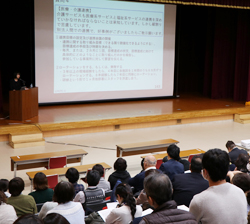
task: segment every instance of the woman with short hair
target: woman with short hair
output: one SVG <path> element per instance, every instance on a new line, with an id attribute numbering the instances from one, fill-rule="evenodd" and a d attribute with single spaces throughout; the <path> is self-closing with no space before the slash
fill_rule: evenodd
<path id="1" fill-rule="evenodd" d="M 45 174 L 41 172 L 39 172 L 35 174 L 33 181 L 33 187 L 36 191 L 29 193 L 29 195 L 30 195 L 35 199 L 36 203 L 37 204 L 44 203 L 48 201 L 52 201 L 53 194 L 53 190 L 49 188 L 48 187 L 48 182 L 47 178 Z"/>

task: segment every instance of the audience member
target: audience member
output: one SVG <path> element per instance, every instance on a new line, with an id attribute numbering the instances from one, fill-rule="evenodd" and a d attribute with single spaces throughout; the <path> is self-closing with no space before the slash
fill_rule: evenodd
<path id="1" fill-rule="evenodd" d="M 37 216 L 33 214 L 25 214 L 27 215 L 23 215 L 16 220 L 13 224 L 44 224 L 42 220 Z"/>
<path id="2" fill-rule="evenodd" d="M 21 194 L 24 189 L 24 183 L 23 179 L 19 177 L 14 177 L 9 183 L 9 191 L 11 195 L 12 196 L 7 199 L 7 203 L 13 206 L 14 207 L 18 217 L 19 217 L 25 214 L 35 214 L 37 213 L 37 209 L 35 201 L 33 197 L 29 195 L 25 195 Z"/>
<path id="3" fill-rule="evenodd" d="M 127 183 L 131 176 L 130 175 L 126 170 L 127 166 L 126 160 L 122 158 L 118 158 L 115 162 L 114 164 L 114 168 L 115 172 L 114 172 L 109 176 L 108 181 L 110 182 L 111 188 L 112 189 L 113 189 L 117 181 L 118 180 L 119 180 L 123 183 Z"/>
<path id="4" fill-rule="evenodd" d="M 46 213 L 48 214 L 52 213 L 56 213 L 60 214 L 65 217 L 68 221 L 69 223 L 74 224 L 78 224 L 85 223 L 84 219 L 85 215 L 85 213 L 81 204 L 81 203 L 72 201 L 74 197 L 75 193 L 75 191 L 73 185 L 69 182 L 62 181 L 57 184 L 54 190 L 53 201 L 57 202 L 59 204 L 58 205 Z"/>
<path id="5" fill-rule="evenodd" d="M 4 192 L 0 191 L 0 224 L 13 224 L 13 223 L 17 218 L 16 212 L 13 206 L 6 204 L 7 198 Z"/>
<path id="6" fill-rule="evenodd" d="M 66 173 L 65 175 L 69 182 L 73 184 L 75 191 L 75 196 L 78 192 L 83 191 L 84 191 L 84 186 L 82 184 L 78 184 L 77 182 L 79 179 L 79 174 L 78 170 L 72 167 L 73 168 L 69 168 Z"/>
<path id="7" fill-rule="evenodd" d="M 33 181 L 33 187 L 36 191 L 29 193 L 35 200 L 36 204 L 48 202 L 46 201 L 52 201 L 53 194 L 53 190 L 49 188 L 48 187 L 48 182 L 47 178 L 45 174 L 41 172 L 39 172 L 35 174 Z"/>
<path id="8" fill-rule="evenodd" d="M 208 181 L 204 179 L 201 173 L 202 169 L 202 155 L 197 155 L 193 157 L 191 161 L 190 168 L 191 173 L 177 174 L 174 178 L 172 182 L 173 184 L 173 200 L 175 200 L 178 206 L 179 205 L 186 205 L 188 208 L 191 200 L 192 200 L 193 196 L 205 190 L 209 187 Z"/>
<path id="9" fill-rule="evenodd" d="M 206 190 L 194 196 L 190 204 L 190 212 L 193 213 L 197 220 L 203 224 L 209 224 L 213 223 L 220 224 L 220 223 L 235 224 L 247 223 L 247 203 L 246 198 L 242 190 L 232 184 L 226 182 L 226 178 L 228 170 L 229 164 L 229 158 L 228 153 L 219 149 L 211 149 L 205 153 L 202 160 L 203 170 L 203 174 L 204 178 L 208 180 L 209 184 L 209 188 Z"/>
<path id="10" fill-rule="evenodd" d="M 9 181 L 6 179 L 1 179 L 0 182 L 0 191 L 3 191 L 5 194 L 7 198 L 11 196 L 11 194 L 7 191 L 9 186 Z"/>
<path id="11" fill-rule="evenodd" d="M 161 165 L 159 169 L 169 177 L 171 181 L 172 181 L 175 175 L 178 174 L 184 173 L 184 165 L 179 162 L 180 158 L 179 156 L 180 152 L 180 148 L 177 145 L 173 144 L 169 146 L 168 146 L 167 150 L 168 156 L 168 161 L 162 164 Z"/>
<path id="12" fill-rule="evenodd" d="M 141 206 L 138 205 L 136 206 L 135 200 L 133 196 L 132 191 L 128 185 L 124 184 L 119 184 L 116 189 L 116 197 L 119 203 L 120 204 L 116 207 L 118 208 L 113 209 L 106 219 L 106 224 L 127 224 L 131 222 L 135 217 L 140 217 L 142 214 L 142 210 Z"/>
<path id="13" fill-rule="evenodd" d="M 70 224 L 66 218 L 65 218 L 61 215 L 57 213 L 51 213 L 47 215 L 43 220 L 44 224 Z"/>
<path id="14" fill-rule="evenodd" d="M 95 164 L 97 165 L 93 166 L 92 170 L 94 170 L 98 171 L 101 177 L 99 182 L 97 186 L 97 188 L 100 188 L 105 190 L 106 191 L 110 190 L 110 185 L 109 181 L 105 180 L 104 177 L 104 167 L 100 164 Z"/>
<path id="15" fill-rule="evenodd" d="M 235 162 L 236 170 L 240 171 L 244 173 L 248 173 L 249 172 L 247 168 L 247 164 L 249 163 L 249 155 L 247 154 L 239 154 L 239 155 Z"/>
<path id="16" fill-rule="evenodd" d="M 44 203 L 38 215 L 38 216 L 40 219 L 44 219 L 46 216 L 47 212 L 51 210 L 57 206 L 59 204 L 56 202 L 48 202 Z"/>
<path id="17" fill-rule="evenodd" d="M 134 177 L 129 179 L 128 183 L 129 185 L 134 187 L 134 192 L 138 192 L 142 190 L 143 188 L 143 183 L 145 176 L 145 172 L 148 170 L 152 169 L 156 169 L 156 160 L 154 156 L 152 155 L 147 155 L 149 156 L 145 157 L 144 164 L 144 171 L 138 174 Z"/>
<path id="18" fill-rule="evenodd" d="M 197 224 L 194 216 L 190 213 L 186 211 L 177 209 L 177 205 L 175 201 L 172 200 L 172 185 L 170 179 L 166 175 L 159 173 L 160 174 L 155 174 L 147 176 L 144 181 L 144 189 L 147 195 L 150 204 L 154 209 L 153 213 L 150 214 L 143 217 L 140 224 L 146 224 L 146 223 L 150 224 L 181 223 Z"/>
<path id="19" fill-rule="evenodd" d="M 82 204 L 91 203 L 96 203 L 101 202 L 104 200 L 105 196 L 105 192 L 103 189 L 97 188 L 100 178 L 100 175 L 98 171 L 94 170 L 90 170 L 87 174 L 87 179 L 88 187 L 84 192 L 82 191 L 79 192 L 74 199 L 75 202 L 81 202 Z"/>
<path id="20" fill-rule="evenodd" d="M 248 155 L 248 154 L 245 150 L 237 148 L 234 142 L 232 141 L 228 141 L 226 144 L 226 148 L 228 149 L 230 161 L 234 164 L 236 160 L 240 154 L 244 154 Z"/>

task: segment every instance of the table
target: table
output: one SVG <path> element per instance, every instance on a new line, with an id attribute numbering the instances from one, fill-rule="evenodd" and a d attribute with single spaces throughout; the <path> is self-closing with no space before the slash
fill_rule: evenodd
<path id="1" fill-rule="evenodd" d="M 202 150 L 197 148 L 198 149 L 192 149 L 188 150 L 180 151 L 180 156 L 181 158 L 186 157 L 190 156 L 188 155 L 199 154 L 204 153 L 206 152 Z M 165 153 L 161 153 L 159 154 L 153 154 L 153 156 L 157 159 L 155 160 L 162 159 L 169 154 Z M 143 156 L 140 158 L 144 158 L 147 156 Z"/>
<path id="2" fill-rule="evenodd" d="M 14 177 L 16 177 L 16 171 L 19 170 L 34 168 L 43 167 L 48 166 L 48 162 L 51 157 L 67 156 L 67 164 L 70 163 L 74 163 L 78 162 L 82 165 L 83 160 L 83 156 L 87 155 L 88 154 L 85 150 L 81 149 L 75 149 L 77 150 L 73 150 L 61 151 L 44 153 L 36 154 L 23 155 L 10 157 L 11 161 L 11 171 L 14 171 Z"/>
<path id="3" fill-rule="evenodd" d="M 176 144 L 179 143 L 179 142 L 173 139 L 162 139 L 164 140 L 160 140 L 145 142 L 133 143 L 127 144 L 117 145 L 117 157 L 127 156 L 134 155 L 149 153 L 155 152 L 166 151 L 168 146 L 172 144 Z"/>
<path id="4" fill-rule="evenodd" d="M 64 176 L 66 172 L 70 167 L 62 167 L 64 168 L 48 169 L 49 170 L 36 171 L 26 172 L 26 173 L 31 181 L 31 192 L 33 189 L 33 180 L 36 173 L 41 172 L 45 174 L 46 176 L 51 175 L 55 175 L 57 174 L 59 176 Z M 78 170 L 79 174 L 83 174 L 88 172 L 87 171 L 93 167 L 96 163 L 92 164 L 88 164 L 77 166 L 72 166 Z M 101 163 L 97 163 L 99 164 L 100 164 L 104 167 L 105 171 L 111 169 L 112 167 L 107 164 L 103 162 Z"/>

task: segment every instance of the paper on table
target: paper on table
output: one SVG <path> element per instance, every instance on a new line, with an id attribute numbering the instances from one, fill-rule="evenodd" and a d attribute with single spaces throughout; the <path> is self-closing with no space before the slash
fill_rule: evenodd
<path id="1" fill-rule="evenodd" d="M 99 216 L 100 215 L 104 222 L 105 222 L 105 221 L 107 217 L 113 209 L 106 209 L 98 211 Z"/>
<path id="2" fill-rule="evenodd" d="M 177 206 L 177 209 L 182 209 L 180 210 L 188 211 L 189 213 L 189 208 L 188 207 L 184 205 L 179 205 L 181 206 Z"/>
<path id="3" fill-rule="evenodd" d="M 142 212 L 142 217 L 152 213 L 154 211 L 150 208 L 147 209 Z"/>
<path id="4" fill-rule="evenodd" d="M 112 209 L 116 208 L 116 207 L 118 203 L 119 202 L 109 202 L 108 204 L 107 202 L 107 207 L 108 209 Z"/>

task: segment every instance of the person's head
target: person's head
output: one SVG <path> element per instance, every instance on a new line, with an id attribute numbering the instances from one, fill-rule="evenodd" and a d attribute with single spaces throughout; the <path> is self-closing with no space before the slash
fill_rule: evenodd
<path id="1" fill-rule="evenodd" d="M 228 153 L 220 149 L 214 148 L 216 149 L 211 149 L 204 153 L 202 161 L 203 171 L 204 178 L 207 179 L 207 175 L 209 175 L 209 178 L 214 182 L 215 182 L 227 179 L 226 178 L 229 166 L 229 158 Z"/>
<path id="2" fill-rule="evenodd" d="M 100 177 L 101 177 L 98 171 L 94 170 L 90 170 L 87 174 L 87 180 L 88 186 L 94 186 L 98 185 L 99 181 L 100 181 Z"/>
<path id="3" fill-rule="evenodd" d="M 37 215 L 31 214 L 27 214 L 23 215 L 16 220 L 13 224 L 43 224 L 43 222 Z"/>
<path id="4" fill-rule="evenodd" d="M 104 168 L 101 164 L 97 164 L 93 166 L 92 170 L 95 170 L 99 172 L 100 176 L 100 177 L 104 177 Z"/>
<path id="5" fill-rule="evenodd" d="M 180 157 L 179 156 L 180 152 L 180 148 L 176 145 L 174 144 L 170 144 L 172 145 L 168 146 L 167 150 L 168 156 L 175 160 L 179 161 Z"/>
<path id="6" fill-rule="evenodd" d="M 161 172 L 157 169 L 150 169 L 145 172 L 145 177 L 146 177 L 152 174 L 153 176 L 155 173 L 159 173 Z"/>
<path id="7" fill-rule="evenodd" d="M 130 207 L 132 217 L 134 220 L 134 216 L 136 211 L 136 203 L 131 189 L 127 184 L 121 183 L 116 188 L 115 194 L 117 199 L 120 204 L 123 203 L 128 206 Z"/>
<path id="8" fill-rule="evenodd" d="M 121 158 L 119 158 L 115 161 L 114 166 L 114 170 L 119 171 L 125 171 L 127 167 L 127 163 L 125 159 Z"/>
<path id="9" fill-rule="evenodd" d="M 142 158 L 141 162 L 142 172 L 144 169 L 144 162 L 145 158 Z"/>
<path id="10" fill-rule="evenodd" d="M 44 224 L 70 224 L 67 219 L 63 216 L 57 213 L 51 213 L 47 215 L 46 216 L 43 220 Z"/>
<path id="11" fill-rule="evenodd" d="M 250 176 L 248 174 L 244 173 L 237 173 L 237 175 L 236 173 L 232 179 L 232 184 L 233 184 L 242 189 L 245 193 L 249 191 L 250 191 Z"/>
<path id="12" fill-rule="evenodd" d="M 44 190 L 48 188 L 48 182 L 47 178 L 45 174 L 41 172 L 39 172 L 35 174 L 33 181 L 33 186 L 35 190 Z"/>
<path id="13" fill-rule="evenodd" d="M 145 157 L 144 164 L 144 170 L 150 167 L 155 167 L 156 165 L 156 159 L 153 155 L 149 155 Z"/>
<path id="14" fill-rule="evenodd" d="M 9 183 L 9 191 L 12 197 L 13 196 L 19 196 L 24 189 L 24 183 L 23 179 L 19 177 L 16 177 L 12 179 Z"/>
<path id="15" fill-rule="evenodd" d="M 67 170 L 65 175 L 66 177 L 69 181 L 69 182 L 73 183 L 77 182 L 79 178 L 79 174 L 78 170 L 72 167 L 73 168 L 70 168 Z"/>
<path id="16" fill-rule="evenodd" d="M 201 154 L 202 155 L 197 155 L 193 156 L 193 158 L 191 160 L 190 168 L 191 172 L 200 173 L 201 173 L 202 169 L 202 159 L 203 155 Z"/>
<path id="17" fill-rule="evenodd" d="M 145 191 L 149 201 L 150 205 L 156 208 L 166 202 L 172 199 L 172 184 L 170 180 L 167 175 L 160 173 L 155 173 L 152 175 L 148 175 L 150 176 L 145 177 L 144 182 L 144 191 Z"/>
<path id="18" fill-rule="evenodd" d="M 0 191 L 6 192 L 8 190 L 9 182 L 7 179 L 1 179 L 0 182 Z"/>
<path id="19" fill-rule="evenodd" d="M 247 167 L 248 162 L 249 164 L 249 155 L 245 154 L 239 154 L 239 155 L 235 162 L 235 165 L 238 171 L 240 171 L 246 173 L 248 172 Z"/>
<path id="20" fill-rule="evenodd" d="M 226 145 L 226 149 L 227 148 L 229 152 L 233 150 L 232 149 L 235 147 L 235 143 L 232 141 L 227 141 Z"/>
<path id="21" fill-rule="evenodd" d="M 14 75 L 14 79 L 19 79 L 20 77 L 20 73 L 19 72 L 15 72 Z"/>
<path id="22" fill-rule="evenodd" d="M 4 192 L 2 191 L 0 191 L 0 207 L 2 203 L 6 203 L 7 199 L 7 198 Z"/>
<path id="23" fill-rule="evenodd" d="M 73 186 L 72 183 L 64 181 L 60 181 L 56 186 L 54 190 L 53 200 L 54 202 L 58 202 L 59 204 L 63 204 L 73 200 L 73 199 L 75 195 L 75 191 Z"/>

